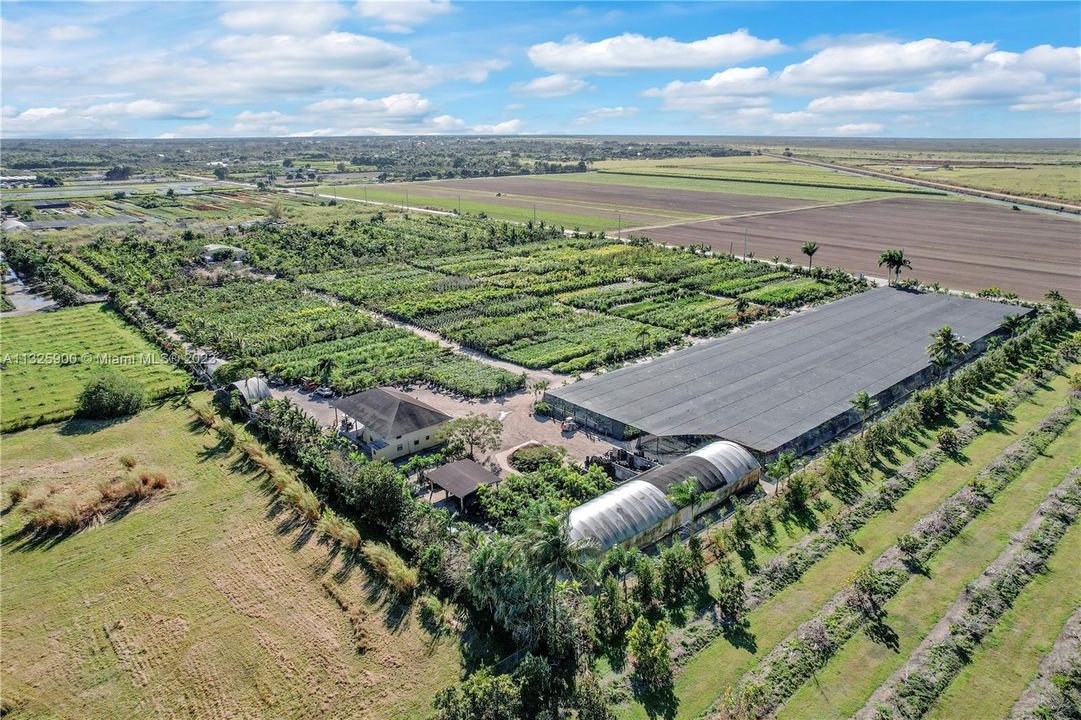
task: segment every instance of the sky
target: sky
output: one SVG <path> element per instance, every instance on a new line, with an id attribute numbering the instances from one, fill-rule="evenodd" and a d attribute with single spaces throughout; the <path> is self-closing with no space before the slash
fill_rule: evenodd
<path id="1" fill-rule="evenodd" d="M 125 137 L 156 138 L 440 134 L 612 134 L 933 137 L 1081 137 L 1081 2 L 779 2 L 473 2 L 457 0 L 320 2 L 35 2 L 5 0 L 0 8 L 0 137 Z"/>

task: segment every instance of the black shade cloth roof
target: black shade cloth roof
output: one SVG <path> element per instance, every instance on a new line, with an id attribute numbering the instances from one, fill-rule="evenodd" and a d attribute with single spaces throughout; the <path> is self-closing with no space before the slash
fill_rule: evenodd
<path id="1" fill-rule="evenodd" d="M 999 329 L 1004 316 L 1032 312 L 1025 308 L 937 293 L 921 293 L 883 286 L 635 365 L 549 391 L 554 398 L 655 435 L 698 435 L 724 438 L 761 452 L 771 452 L 849 410 L 852 396 L 862 390 L 874 396 L 930 367 L 926 349 L 932 332 L 948 324 L 965 342 L 972 343 Z"/>
<path id="2" fill-rule="evenodd" d="M 500 478 L 494 473 L 481 466 L 472 460 L 466 459 L 450 463 L 431 470 L 424 471 L 425 476 L 429 481 L 443 489 L 451 496 L 463 499 L 476 491 L 479 486 L 500 483 Z"/>
<path id="3" fill-rule="evenodd" d="M 434 426 L 452 419 L 449 415 L 409 396 L 393 388 L 379 387 L 332 401 L 331 405 L 361 423 L 372 432 L 384 438 L 391 439 L 422 429 Z"/>

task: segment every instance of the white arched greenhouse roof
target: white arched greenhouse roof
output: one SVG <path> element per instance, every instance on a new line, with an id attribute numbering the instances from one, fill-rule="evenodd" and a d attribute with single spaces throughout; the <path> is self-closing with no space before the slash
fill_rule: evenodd
<path id="1" fill-rule="evenodd" d="M 743 447 L 730 441 L 718 441 L 695 451 L 670 463 L 653 469 L 641 475 L 638 479 L 656 486 L 666 494 L 673 485 L 692 477 L 696 478 L 704 491 L 710 492 L 727 487 L 740 486 L 745 478 L 759 470 L 760 466 L 757 460 Z"/>
<path id="2" fill-rule="evenodd" d="M 664 491 L 651 483 L 636 479 L 628 482 L 571 510 L 569 518 L 570 528 L 570 537 L 572 541 L 591 539 L 597 543 L 599 550 L 607 550 L 653 528 L 679 510 L 667 498 Z"/>

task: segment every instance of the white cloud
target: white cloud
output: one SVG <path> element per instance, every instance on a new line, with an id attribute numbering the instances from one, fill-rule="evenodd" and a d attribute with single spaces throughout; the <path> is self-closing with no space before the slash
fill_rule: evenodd
<path id="1" fill-rule="evenodd" d="M 855 136 L 869 136 L 881 134 L 885 128 L 883 124 L 871 122 L 863 123 L 850 123 L 837 126 L 834 130 L 837 134 Z"/>
<path id="2" fill-rule="evenodd" d="M 579 92 L 591 87 L 586 81 L 563 73 L 557 73 L 551 75 L 539 77 L 527 82 L 516 83 L 511 86 L 512 91 L 519 94 L 544 98 L 565 96 Z"/>
<path id="3" fill-rule="evenodd" d="M 87 116 L 83 114 L 75 113 L 61 107 L 32 107 L 19 111 L 6 105 L 4 109 L 3 132 L 4 137 L 98 137 L 115 135 L 120 128 L 115 121 Z"/>
<path id="4" fill-rule="evenodd" d="M 474 134 L 489 134 L 494 135 L 513 134 L 519 132 L 524 125 L 523 121 L 519 119 L 512 119 L 494 124 L 488 124 L 474 125 L 471 129 Z"/>
<path id="5" fill-rule="evenodd" d="M 141 99 L 128 102 L 114 102 L 90 106 L 84 111 L 86 115 L 97 117 L 125 117 L 149 119 L 182 118 L 189 119 L 207 117 L 210 113 L 206 110 L 184 110 L 173 104 L 151 99 Z"/>
<path id="6" fill-rule="evenodd" d="M 906 43 L 890 42 L 826 48 L 801 63 L 787 66 L 780 74 L 780 82 L 800 88 L 809 87 L 867 88 L 885 85 L 900 85 L 907 82 L 926 79 L 937 74 L 966 69 L 982 59 L 995 48 L 991 43 L 952 42 L 929 38 Z"/>
<path id="7" fill-rule="evenodd" d="M 673 81 L 662 88 L 650 88 L 642 94 L 648 97 L 658 97 L 664 100 L 663 108 L 669 110 L 682 110 L 693 111 L 705 108 L 761 106 L 770 104 L 767 95 L 774 84 L 766 67 L 736 67 L 719 72 L 704 80 L 691 82 Z"/>
<path id="8" fill-rule="evenodd" d="M 100 32 L 97 28 L 73 24 L 63 25 L 50 27 L 48 31 L 49 37 L 53 40 L 64 42 L 82 40 L 96 37 Z"/>
<path id="9" fill-rule="evenodd" d="M 477 83 L 485 81 L 492 71 L 504 67 L 506 62 L 498 59 L 467 62 L 460 65 L 432 66 L 417 61 L 406 48 L 374 37 L 333 30 L 320 36 L 305 37 L 292 35 L 230 35 L 216 39 L 208 46 L 218 54 L 212 59 L 189 57 L 177 64 L 170 54 L 143 55 L 136 61 L 129 59 L 118 60 L 92 72 L 94 79 L 126 88 L 152 88 L 156 95 L 173 99 L 203 101 L 214 99 L 227 103 L 264 102 L 271 98 L 295 97 L 303 98 L 347 91 L 406 91 L 423 89 L 446 81 L 461 80 Z"/>
<path id="10" fill-rule="evenodd" d="M 1014 67 L 1025 70 L 1034 70 L 1049 74 L 1070 77 L 1081 75 L 1081 47 L 1055 47 L 1044 44 L 1029 49 L 1021 53 L 1015 53 L 1003 51 L 990 53 L 984 60 L 1005 67 Z"/>
<path id="11" fill-rule="evenodd" d="M 535 66 L 554 72 L 585 73 L 608 73 L 642 70 L 699 68 L 731 64 L 751 58 L 775 54 L 786 49 L 779 40 L 763 40 L 752 35 L 744 28 L 732 33 L 717 35 L 691 42 L 682 42 L 670 37 L 653 38 L 629 33 L 591 43 L 574 36 L 567 38 L 560 42 L 548 42 L 532 46 L 527 53 Z"/>
<path id="12" fill-rule="evenodd" d="M 415 26 L 425 23 L 435 17 L 449 13 L 454 9 L 448 0 L 357 0 L 356 9 L 362 17 L 377 22 L 376 29 L 397 33 L 410 33 Z"/>
<path id="13" fill-rule="evenodd" d="M 26 29 L 22 24 L 0 17 L 0 35 L 6 43 L 13 42 L 17 42 L 23 40 L 27 35 Z"/>
<path id="14" fill-rule="evenodd" d="M 619 106 L 617 107 L 603 107 L 588 112 L 576 119 L 573 124 L 579 126 L 586 125 L 600 121 L 611 119 L 628 118 L 636 117 L 639 113 L 639 109 L 635 107 L 627 107 Z"/>
<path id="15" fill-rule="evenodd" d="M 232 30 L 256 32 L 304 34 L 317 34 L 334 26 L 348 14 L 345 8 L 335 2 L 328 2 L 321 0 L 295 1 L 289 2 L 265 2 L 247 3 L 222 15 L 219 22 Z"/>

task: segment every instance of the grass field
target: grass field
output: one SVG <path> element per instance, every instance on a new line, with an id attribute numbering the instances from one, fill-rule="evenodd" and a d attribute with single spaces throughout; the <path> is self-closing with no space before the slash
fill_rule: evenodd
<path id="1" fill-rule="evenodd" d="M 898 193 L 870 189 L 827 187 L 808 184 L 780 184 L 765 182 L 752 182 L 704 177 L 681 177 L 676 174 L 647 174 L 645 170 L 636 171 L 602 172 L 560 175 L 558 179 L 584 183 L 603 183 L 636 187 L 695 191 L 699 192 L 726 193 L 807 201 L 811 203 L 826 204 L 893 196 Z"/>
<path id="2" fill-rule="evenodd" d="M 474 200 L 464 197 L 460 201 L 455 197 L 442 197 L 408 189 L 408 207 L 423 207 L 448 211 L 460 210 L 462 214 L 485 215 L 493 219 L 524 223 L 533 219 L 535 213 L 531 207 L 514 207 L 497 203 Z M 324 186 L 313 189 L 317 193 L 355 199 L 363 199 L 400 206 L 405 205 L 407 188 L 402 185 L 385 185 L 378 188 L 362 186 Z M 580 229 L 584 231 L 602 231 L 616 226 L 611 219 L 598 215 L 563 212 L 541 207 L 536 214 L 537 219 L 553 225 Z"/>
<path id="3" fill-rule="evenodd" d="M 1041 391 L 1015 409 L 1012 420 L 980 436 L 967 447 L 960 461 L 949 460 L 920 482 L 899 501 L 892 512 L 876 516 L 854 535 L 852 547 L 840 546 L 809 569 L 801 579 L 749 614 L 746 637 L 736 645 L 722 637 L 703 648 L 675 675 L 675 692 L 680 701 L 677 718 L 693 718 L 705 711 L 722 693 L 800 624 L 810 618 L 859 568 L 893 544 L 898 536 L 909 529 L 913 523 L 966 483 L 982 468 L 1066 398 L 1067 378 L 1058 375 L 1051 384 L 1051 388 Z M 642 705 L 622 705 L 619 715 L 626 718 L 647 718 Z"/>
<path id="4" fill-rule="evenodd" d="M 918 179 L 1051 200 L 1059 200 L 1074 204 L 1081 203 L 1081 165 L 1047 165 L 984 167 L 957 167 L 925 171 L 917 170 L 914 166 L 902 165 L 884 165 L 868 164 L 863 166 L 870 170 L 895 174 Z"/>
<path id="5" fill-rule="evenodd" d="M 412 718 L 429 716 L 433 693 L 458 678 L 461 657 L 453 638 L 435 642 L 422 627 L 413 608 L 390 601 L 360 566 L 344 563 L 276 506 L 261 476 L 238 468 L 213 436 L 193 428 L 191 412 L 165 405 L 112 425 L 76 422 L 33 429 L 4 437 L 3 490 L 17 483 L 30 488 L 53 484 L 66 493 L 121 473 L 120 456 L 132 455 L 140 467 L 164 472 L 172 486 L 122 517 L 62 539 L 38 545 L 19 535 L 25 513 L 17 507 L 3 511 L 4 618 L 2 674 L 5 718 L 316 717 Z M 357 630 L 366 636 L 362 652 L 354 639 Z"/>
<path id="6" fill-rule="evenodd" d="M 1067 432 L 1052 444 L 1046 452 L 996 498 L 994 504 L 940 551 L 927 566 L 928 575 L 916 575 L 886 605 L 886 624 L 897 633 L 897 648 L 891 648 L 861 633 L 845 645 L 817 675 L 817 682 L 804 685 L 777 715 L 781 720 L 847 718 L 859 710 L 871 694 L 909 655 L 967 584 L 975 580 L 1006 546 L 1012 534 L 1021 528 L 1053 487 L 1057 486 L 1069 470 L 1081 463 L 1081 448 L 1076 441 L 1076 433 Z M 1074 606 L 1069 595 L 1058 600 L 1064 613 L 1063 624 Z"/>
<path id="7" fill-rule="evenodd" d="M 4 431 L 69 418 L 76 409 L 77 398 L 87 380 L 102 363 L 108 363 L 141 385 L 149 398 L 154 399 L 183 388 L 189 382 L 186 374 L 161 359 L 160 350 L 128 328 L 116 314 L 102 305 L 86 305 L 80 307 L 0 319 L 0 333 L 3 339 L 3 365 L 0 372 L 3 391 L 0 403 L 1 426 Z"/>
<path id="8" fill-rule="evenodd" d="M 963 669 L 928 715 L 931 720 L 966 720 L 973 717 L 1005 717 L 1037 672 L 1041 661 L 1054 644 L 1057 636 L 1076 607 L 1081 605 L 1081 525 L 1075 525 L 1062 540 L 1059 548 L 1049 561 L 1049 572 L 1039 577 L 1020 595 L 973 657 L 972 662 Z"/>
<path id="9" fill-rule="evenodd" d="M 704 157 L 655 160 L 625 160 L 603 161 L 595 164 L 595 169 L 600 172 L 633 173 L 655 175 L 783 185 L 796 185 L 890 191 L 907 191 L 905 186 L 883 180 L 852 175 L 812 166 L 793 163 L 774 158 L 758 156 L 733 156 L 729 157 Z"/>

